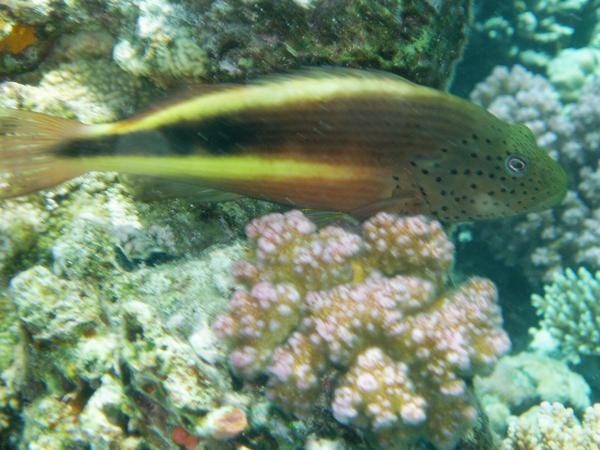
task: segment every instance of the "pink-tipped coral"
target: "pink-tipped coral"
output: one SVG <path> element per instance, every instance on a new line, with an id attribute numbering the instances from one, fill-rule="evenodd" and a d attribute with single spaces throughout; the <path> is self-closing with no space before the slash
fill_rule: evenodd
<path id="1" fill-rule="evenodd" d="M 252 222 L 247 228 L 251 257 L 233 267 L 235 275 L 249 290 L 234 293 L 229 313 L 219 317 L 213 327 L 231 348 L 230 363 L 235 372 L 247 379 L 266 373 L 269 377 L 269 397 L 287 411 L 299 416 L 307 415 L 319 401 L 330 398 L 332 414 L 338 421 L 364 431 L 384 449 L 425 439 L 440 449 L 451 449 L 476 420 L 476 410 L 472 404 L 465 379 L 490 369 L 499 356 L 508 351 L 509 341 L 503 330 L 494 285 L 488 280 L 474 277 L 455 289 L 447 290 L 445 284 L 453 262 L 453 247 L 439 223 L 423 217 L 402 217 L 381 213 L 364 223 L 361 236 L 333 226 L 319 230 L 299 211 L 284 214 L 272 214 Z M 323 383 L 325 377 L 335 383 Z"/>

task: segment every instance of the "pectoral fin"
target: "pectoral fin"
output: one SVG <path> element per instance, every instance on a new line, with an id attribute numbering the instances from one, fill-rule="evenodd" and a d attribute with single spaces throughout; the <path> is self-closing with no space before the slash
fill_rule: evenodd
<path id="1" fill-rule="evenodd" d="M 243 197 L 239 194 L 223 191 L 199 185 L 192 182 L 188 183 L 179 181 L 172 181 L 150 177 L 136 176 L 129 176 L 137 198 L 143 201 L 153 201 L 183 198 L 203 203 L 220 202 L 236 200 Z"/>
<path id="2" fill-rule="evenodd" d="M 423 201 L 420 195 L 417 195 L 415 191 L 411 191 L 398 196 L 396 192 L 393 197 L 369 204 L 351 211 L 350 214 L 355 217 L 362 219 L 370 217 L 382 211 L 407 215 L 423 213 L 424 208 L 427 208 L 426 202 Z"/>

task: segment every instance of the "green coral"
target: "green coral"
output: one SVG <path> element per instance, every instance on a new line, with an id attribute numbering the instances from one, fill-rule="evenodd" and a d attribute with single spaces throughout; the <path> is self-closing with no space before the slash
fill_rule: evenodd
<path id="1" fill-rule="evenodd" d="M 551 284 L 544 286 L 544 296 L 532 295 L 532 302 L 541 318 L 540 323 L 541 329 L 547 331 L 559 344 L 561 353 L 565 358 L 578 363 L 581 355 L 600 355 L 600 304 L 598 300 L 600 296 L 600 272 L 593 274 L 584 268 L 579 268 L 576 272 L 571 269 L 556 273 Z"/>

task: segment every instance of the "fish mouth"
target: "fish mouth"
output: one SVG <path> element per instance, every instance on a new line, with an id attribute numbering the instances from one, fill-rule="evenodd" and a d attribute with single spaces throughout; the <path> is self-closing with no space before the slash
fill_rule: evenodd
<path id="1" fill-rule="evenodd" d="M 533 212 L 537 212 L 556 207 L 560 205 L 565 198 L 568 191 L 569 183 L 567 174 L 560 165 L 554 174 L 554 176 L 549 179 L 549 182 L 552 187 L 546 191 L 547 196 L 545 200 L 538 205 Z"/>

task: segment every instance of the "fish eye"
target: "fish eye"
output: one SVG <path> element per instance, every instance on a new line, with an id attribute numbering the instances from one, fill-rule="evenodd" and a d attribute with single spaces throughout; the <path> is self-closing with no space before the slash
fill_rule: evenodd
<path id="1" fill-rule="evenodd" d="M 505 160 L 505 167 L 508 172 L 512 175 L 517 176 L 523 176 L 526 172 L 528 165 L 528 161 L 525 157 L 514 154 L 510 154 Z"/>

